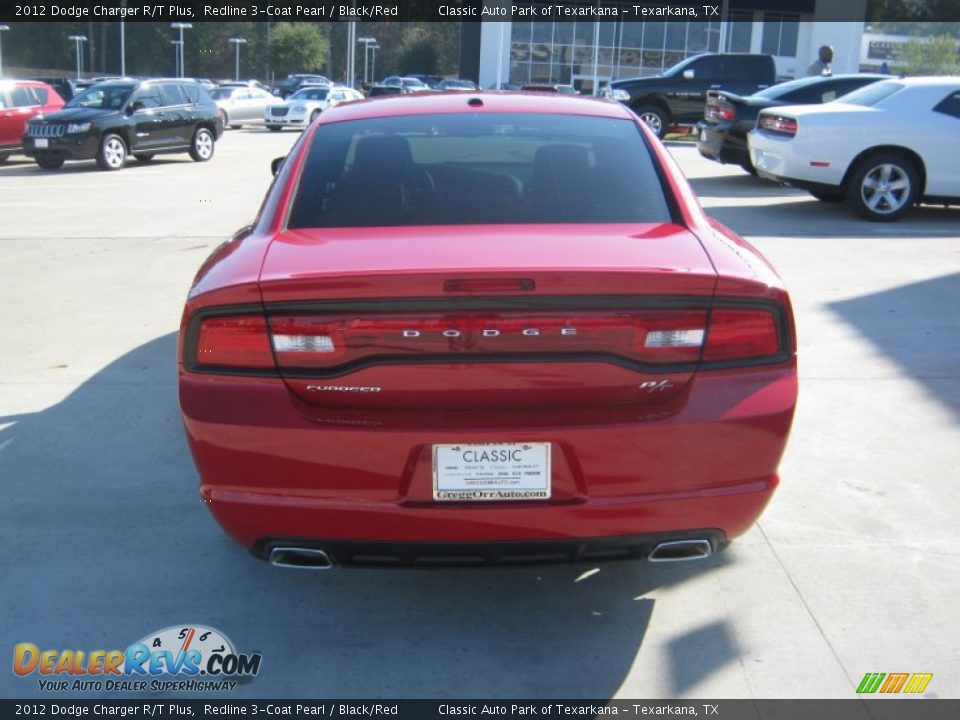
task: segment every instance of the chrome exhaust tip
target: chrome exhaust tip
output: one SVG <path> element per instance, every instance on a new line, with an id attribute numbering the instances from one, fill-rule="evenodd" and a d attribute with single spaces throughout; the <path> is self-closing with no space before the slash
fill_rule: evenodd
<path id="1" fill-rule="evenodd" d="M 707 539 L 691 539 L 665 542 L 658 544 L 651 552 L 648 557 L 649 562 L 676 562 L 706 559 L 713 554 L 713 544 Z"/>
<path id="2" fill-rule="evenodd" d="M 324 551 L 315 548 L 293 547 L 275 547 L 270 550 L 268 561 L 271 565 L 282 568 L 319 571 L 332 569 L 336 566 L 333 558 Z"/>

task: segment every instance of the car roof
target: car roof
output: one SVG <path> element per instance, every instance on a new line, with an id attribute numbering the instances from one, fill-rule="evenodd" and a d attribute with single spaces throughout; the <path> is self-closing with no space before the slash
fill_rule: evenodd
<path id="1" fill-rule="evenodd" d="M 4 89 L 22 86 L 29 86 L 33 87 L 38 86 L 44 87 L 48 86 L 48 83 L 44 81 L 32 80 L 10 79 L 0 79 L 0 89 Z"/>
<path id="2" fill-rule="evenodd" d="M 905 77 L 889 77 L 888 75 L 887 80 L 895 81 L 908 87 L 915 86 L 937 86 L 950 87 L 960 84 L 960 76 L 927 76 Z"/>
<path id="3" fill-rule="evenodd" d="M 391 95 L 369 102 L 357 102 L 338 106 L 325 115 L 326 121 L 356 120 L 389 116 L 490 112 L 583 115 L 621 119 L 635 119 L 634 115 L 621 103 L 605 99 L 555 93 L 531 94 L 497 91 L 477 91 L 456 93 L 421 93 L 405 95 Z M 477 100 L 482 101 L 482 106 L 477 107 Z"/>

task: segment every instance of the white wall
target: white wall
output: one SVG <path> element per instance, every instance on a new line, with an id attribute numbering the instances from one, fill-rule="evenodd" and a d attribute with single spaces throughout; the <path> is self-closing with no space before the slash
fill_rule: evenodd
<path id="1" fill-rule="evenodd" d="M 501 60 L 502 83 L 508 82 L 510 70 L 510 52 L 511 22 L 490 22 L 484 21 L 481 27 L 479 85 L 481 89 L 497 88 L 498 55 Z"/>

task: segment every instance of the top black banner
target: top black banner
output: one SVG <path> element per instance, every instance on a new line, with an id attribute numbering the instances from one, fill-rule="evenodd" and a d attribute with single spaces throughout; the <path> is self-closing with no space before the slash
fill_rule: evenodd
<path id="1" fill-rule="evenodd" d="M 175 2 L 150 2 L 146 0 L 39 0 L 19 2 L 4 1 L 0 7 L 0 22 L 90 21 L 165 22 L 212 22 L 230 20 L 296 22 L 357 21 L 361 22 L 408 21 L 469 22 L 500 21 L 569 21 L 642 22 L 701 21 L 726 19 L 724 11 L 747 10 L 809 14 L 816 20 L 863 22 L 868 21 L 960 22 L 960 0 L 917 0 L 905 3 L 898 0 L 854 0 L 840 4 L 833 0 L 625 0 L 394 0 L 190 0 Z M 826 8 L 820 19 L 819 5 Z"/>

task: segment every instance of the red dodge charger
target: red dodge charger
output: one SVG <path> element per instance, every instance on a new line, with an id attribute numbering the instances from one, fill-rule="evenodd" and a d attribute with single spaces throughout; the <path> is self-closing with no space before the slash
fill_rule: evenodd
<path id="1" fill-rule="evenodd" d="M 186 432 L 201 478 L 200 493 L 224 531 L 259 557 L 279 566 L 319 569 L 339 565 L 480 565 L 630 558 L 678 560 L 705 558 L 751 526 L 771 498 L 794 411 L 797 389 L 794 324 L 789 298 L 777 273 L 753 247 L 704 213 L 675 163 L 637 117 L 619 103 L 574 97 L 491 93 L 455 93 L 390 98 L 342 105 L 324 112 L 284 159 L 255 221 L 214 252 L 198 273 L 185 308 L 178 352 L 180 400 Z"/>

